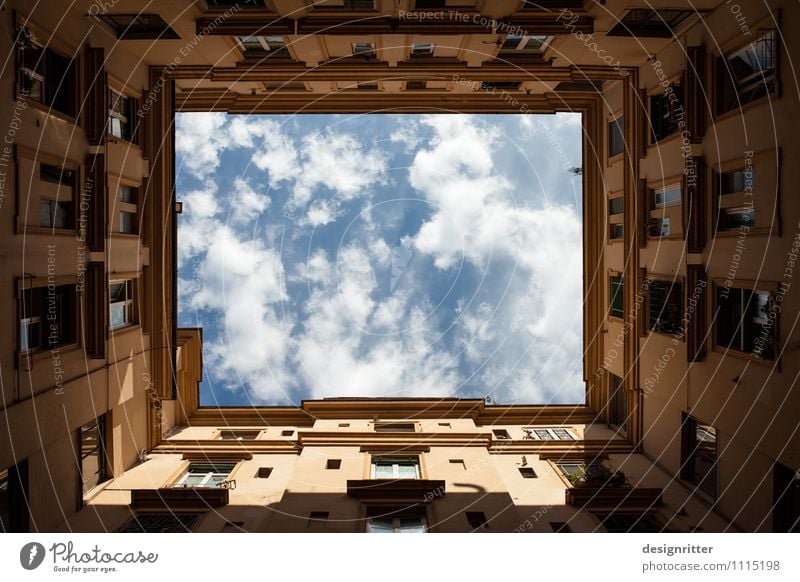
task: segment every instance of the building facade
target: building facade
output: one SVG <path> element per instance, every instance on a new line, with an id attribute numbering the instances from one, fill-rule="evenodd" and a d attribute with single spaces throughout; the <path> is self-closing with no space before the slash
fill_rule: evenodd
<path id="1" fill-rule="evenodd" d="M 799 6 L 792 2 L 703 0 L 682 11 L 669 2 L 468 0 L 432 1 L 174 0 L 140 11 L 139 2 L 51 2 L 45 6 L 9 1 L 0 10 L 0 33 L 8 52 L 2 75 L 0 190 L 1 301 L 8 313 L 0 342 L 0 519 L 3 531 L 797 531 L 800 507 L 796 320 L 800 303 L 793 279 L 800 241 L 800 205 L 785 187 L 798 181 L 798 89 L 791 67 L 798 50 Z M 500 112 L 525 114 L 576 111 L 583 113 L 584 324 L 586 403 L 579 406 L 500 406 L 472 400 L 322 400 L 294 407 L 200 408 L 197 389 L 202 373 L 202 330 L 177 328 L 174 120 L 175 111 L 250 113 L 399 112 Z"/>

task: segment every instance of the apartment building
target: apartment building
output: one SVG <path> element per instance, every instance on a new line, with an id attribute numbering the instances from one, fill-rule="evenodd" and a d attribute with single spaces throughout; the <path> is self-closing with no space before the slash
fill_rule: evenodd
<path id="1" fill-rule="evenodd" d="M 2 38 L 9 51 L 3 73 L 0 239 L 6 328 L 0 339 L 0 519 L 4 531 L 797 531 L 800 506 L 796 321 L 800 308 L 793 278 L 799 240 L 800 206 L 784 189 L 798 180 L 798 91 L 793 70 L 800 10 L 796 3 L 704 0 L 683 11 L 670 2 L 467 0 L 426 1 L 176 0 L 141 8 L 138 2 L 53 2 L 44 7 L 9 0 L 0 11 Z M 585 405 L 500 406 L 477 400 L 335 399 L 302 402 L 298 407 L 207 408 L 199 406 L 198 384 L 202 375 L 202 331 L 177 328 L 174 112 L 284 113 L 399 112 L 583 113 Z"/>

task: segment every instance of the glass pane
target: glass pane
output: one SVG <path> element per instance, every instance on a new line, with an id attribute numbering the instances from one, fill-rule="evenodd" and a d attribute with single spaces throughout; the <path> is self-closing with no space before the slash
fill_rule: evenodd
<path id="1" fill-rule="evenodd" d="M 68 211 L 68 207 L 66 203 L 58 202 L 53 203 L 54 208 L 53 225 L 56 228 L 67 228 L 69 225 Z"/>
<path id="2" fill-rule="evenodd" d="M 399 464 L 398 467 L 398 478 L 417 478 L 418 474 L 417 464 Z"/>
<path id="3" fill-rule="evenodd" d="M 136 215 L 132 213 L 126 212 L 120 212 L 120 232 L 127 234 L 135 234 L 135 223 Z"/>
<path id="4" fill-rule="evenodd" d="M 123 137 L 122 121 L 115 117 L 109 117 L 109 133 L 114 136 L 121 138 Z"/>
<path id="5" fill-rule="evenodd" d="M 109 283 L 109 301 L 112 302 L 122 301 L 126 299 L 125 294 L 125 282 L 123 281 Z"/>
<path id="6" fill-rule="evenodd" d="M 180 486 L 189 487 L 197 487 L 201 485 L 206 478 L 206 474 L 196 474 L 188 473 L 179 483 Z"/>
<path id="7" fill-rule="evenodd" d="M 681 186 L 673 186 L 668 188 L 660 190 L 656 190 L 655 195 L 655 201 L 656 207 L 661 207 L 661 208 L 680 204 L 681 198 Z"/>
<path id="8" fill-rule="evenodd" d="M 609 214 L 612 215 L 622 214 L 624 211 L 624 196 L 620 196 L 609 200 Z"/>
<path id="9" fill-rule="evenodd" d="M 371 518 L 368 522 L 368 527 L 367 529 L 368 533 L 394 533 L 394 527 L 392 519 L 379 518 Z"/>
<path id="10" fill-rule="evenodd" d="M 407 518 L 399 518 L 399 533 L 424 533 L 425 529 L 421 517 L 411 517 Z"/>
<path id="11" fill-rule="evenodd" d="M 131 186 L 123 185 L 119 185 L 119 197 L 122 202 L 131 203 L 136 204 L 136 199 L 134 195 L 134 190 Z"/>
<path id="12" fill-rule="evenodd" d="M 52 227 L 53 223 L 54 201 L 48 200 L 40 200 L 40 214 L 39 225 L 45 227 Z"/>
<path id="13" fill-rule="evenodd" d="M 119 326 L 126 322 L 125 314 L 126 315 L 125 303 L 118 303 L 110 305 L 109 315 L 111 327 Z"/>
<path id="14" fill-rule="evenodd" d="M 393 469 L 391 464 L 379 464 L 375 463 L 377 464 L 373 464 L 373 473 L 374 477 L 379 479 L 384 478 L 393 478 Z"/>

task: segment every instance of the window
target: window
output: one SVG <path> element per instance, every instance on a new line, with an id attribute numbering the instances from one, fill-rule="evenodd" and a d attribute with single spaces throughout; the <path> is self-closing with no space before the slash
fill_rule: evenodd
<path id="1" fill-rule="evenodd" d="M 433 9 L 446 8 L 446 0 L 415 0 L 414 8 L 418 10 Z"/>
<path id="2" fill-rule="evenodd" d="M 628 410 L 628 397 L 627 392 L 624 388 L 622 379 L 613 374 L 610 374 L 610 388 L 609 419 L 610 423 L 617 426 L 623 432 L 627 432 L 627 423 L 629 415 Z"/>
<path id="3" fill-rule="evenodd" d="M 338 426 L 340 428 L 345 428 L 350 427 L 350 423 L 339 423 Z"/>
<path id="4" fill-rule="evenodd" d="M 77 171 L 43 163 L 39 167 L 40 193 L 39 226 L 50 228 L 69 229 L 75 229 L 75 206 L 74 199 L 77 183 Z"/>
<path id="5" fill-rule="evenodd" d="M 610 316 L 624 319 L 624 284 L 622 274 L 612 274 L 610 277 L 610 310 L 609 312 Z"/>
<path id="6" fill-rule="evenodd" d="M 608 123 L 608 157 L 611 158 L 621 154 L 624 150 L 624 116 L 619 116 Z"/>
<path id="7" fill-rule="evenodd" d="M 720 115 L 773 93 L 777 87 L 777 48 L 776 33 L 774 29 L 758 30 L 756 40 L 744 47 L 728 55 L 716 57 L 716 114 Z"/>
<path id="8" fill-rule="evenodd" d="M 648 237 L 656 238 L 682 234 L 682 181 L 665 186 L 648 190 L 651 200 L 650 204 L 653 209 L 649 213 L 648 232 Z"/>
<path id="9" fill-rule="evenodd" d="M 486 520 L 485 514 L 482 512 L 471 512 L 469 511 L 464 513 L 470 526 L 473 530 L 480 529 L 488 529 L 488 524 Z"/>
<path id="10" fill-rule="evenodd" d="M 572 533 L 571 527 L 565 522 L 548 522 L 553 532 L 558 533 Z"/>
<path id="11" fill-rule="evenodd" d="M 371 478 L 376 479 L 420 479 L 419 459 L 415 457 L 398 458 L 386 457 L 373 457 L 371 465 Z"/>
<path id="12" fill-rule="evenodd" d="M 379 88 L 378 81 L 359 81 L 356 85 L 357 90 L 377 91 Z"/>
<path id="13" fill-rule="evenodd" d="M 466 465 L 464 460 L 462 459 L 449 459 L 449 463 L 451 467 L 455 467 L 459 469 L 466 470 Z"/>
<path id="14" fill-rule="evenodd" d="M 374 58 L 376 56 L 375 43 L 352 43 L 352 52 L 353 56 L 366 59 Z"/>
<path id="15" fill-rule="evenodd" d="M 138 202 L 139 192 L 138 188 L 125 184 L 119 183 L 117 189 L 119 216 L 118 232 L 124 234 L 137 234 L 138 230 Z"/>
<path id="16" fill-rule="evenodd" d="M 681 201 L 681 184 L 672 185 L 654 190 L 654 203 L 656 208 L 663 208 L 680 205 Z"/>
<path id="17" fill-rule="evenodd" d="M 438 423 L 439 428 L 440 427 L 447 428 L 451 428 L 451 423 L 447 422 L 442 422 Z"/>
<path id="18" fill-rule="evenodd" d="M 715 296 L 715 314 L 716 318 L 714 340 L 717 347 L 733 350 L 771 360 L 775 358 L 776 349 L 777 327 L 769 315 L 773 309 L 771 292 L 734 287 L 717 286 Z"/>
<path id="19" fill-rule="evenodd" d="M 19 330 L 19 348 L 21 352 L 35 352 L 75 343 L 77 339 L 77 296 L 75 284 L 66 284 L 53 287 L 41 286 L 24 289 L 21 292 Z"/>
<path id="20" fill-rule="evenodd" d="M 614 240 L 622 240 L 624 237 L 624 228 L 623 224 L 619 223 L 620 224 L 611 224 L 609 232 L 609 239 L 613 241 Z"/>
<path id="21" fill-rule="evenodd" d="M 259 430 L 221 430 L 217 440 L 235 440 L 239 441 L 246 440 L 255 440 L 259 435 L 261 431 Z"/>
<path id="22" fill-rule="evenodd" d="M 139 13 L 137 14 L 98 14 L 94 16 L 112 29 L 119 40 L 160 40 L 179 39 L 180 37 L 163 19 L 160 15 L 153 13 Z"/>
<path id="23" fill-rule="evenodd" d="M 135 281 L 130 279 L 125 280 L 111 281 L 109 285 L 109 324 L 112 329 L 130 325 L 135 323 L 135 314 L 134 295 Z"/>
<path id="24" fill-rule="evenodd" d="M 307 91 L 307 88 L 304 82 L 300 81 L 269 81 L 264 83 L 264 86 L 267 91 Z"/>
<path id="25" fill-rule="evenodd" d="M 287 437 L 291 437 L 293 436 L 295 431 L 293 430 L 283 430 L 281 434 L 281 436 Z"/>
<path id="26" fill-rule="evenodd" d="M 256 475 L 257 478 L 265 479 L 270 477 L 273 471 L 273 467 L 260 467 L 257 472 Z"/>
<path id="27" fill-rule="evenodd" d="M 0 470 L 0 533 L 28 532 L 28 506 L 27 477 L 28 473 L 27 462 L 23 460 L 7 469 Z"/>
<path id="28" fill-rule="evenodd" d="M 553 36 L 531 36 L 509 35 L 506 38 L 500 50 L 501 55 L 507 55 L 510 53 L 542 53 L 547 47 L 552 40 Z"/>
<path id="29" fill-rule="evenodd" d="M 696 13 L 692 10 L 679 10 L 644 8 L 636 8 L 629 11 L 606 35 L 611 36 L 658 37 L 666 38 L 671 37 L 678 26 L 691 15 Z"/>
<path id="30" fill-rule="evenodd" d="M 532 479 L 537 478 L 537 474 L 535 472 L 533 468 L 527 467 L 518 468 L 520 474 L 523 479 Z"/>
<path id="31" fill-rule="evenodd" d="M 666 281 L 650 279 L 649 283 L 648 320 L 650 330 L 661 333 L 672 334 L 682 334 L 681 324 L 682 320 L 682 284 L 677 281 Z"/>
<path id="32" fill-rule="evenodd" d="M 275 36 L 244 36 L 237 38 L 239 44 L 244 53 L 245 58 L 262 58 L 266 57 L 273 58 L 283 58 L 291 56 L 289 52 L 285 41 L 283 37 Z"/>
<path id="33" fill-rule="evenodd" d="M 105 442 L 105 434 L 106 424 L 104 414 L 79 429 L 80 452 L 81 464 L 80 471 L 82 483 L 82 491 L 84 495 L 99 484 L 107 480 L 107 454 Z"/>
<path id="34" fill-rule="evenodd" d="M 510 435 L 507 430 L 503 429 L 496 429 L 492 431 L 494 438 L 500 440 L 509 440 L 511 439 Z"/>
<path id="35" fill-rule="evenodd" d="M 177 487 L 203 487 L 216 488 L 225 487 L 228 481 L 228 477 L 235 467 L 235 463 L 191 463 L 187 471 L 178 481 L 174 486 Z"/>
<path id="36" fill-rule="evenodd" d="M 415 432 L 415 423 L 388 423 L 382 422 L 380 423 L 376 422 L 374 426 L 374 432 Z"/>
<path id="37" fill-rule="evenodd" d="M 610 216 L 619 215 L 624 213 L 624 196 L 619 196 L 608 200 L 608 211 Z"/>
<path id="38" fill-rule="evenodd" d="M 132 124 L 134 113 L 131 106 L 131 101 L 129 97 L 121 92 L 111 89 L 109 91 L 109 107 L 108 130 L 109 134 L 128 141 L 132 141 Z"/>
<path id="39" fill-rule="evenodd" d="M 734 207 L 720 208 L 717 219 L 717 231 L 735 231 L 748 230 L 754 228 L 755 224 L 755 210 L 753 206 L 743 206 L 739 207 Z"/>
<path id="40" fill-rule="evenodd" d="M 407 81 L 405 85 L 406 90 L 423 90 L 427 89 L 427 81 L 421 80 L 414 80 L 410 81 Z"/>
<path id="41" fill-rule="evenodd" d="M 424 516 L 416 516 L 410 515 L 402 517 L 370 517 L 367 522 L 367 533 L 426 533 L 426 522 Z"/>
<path id="42" fill-rule="evenodd" d="M 780 152 L 773 150 L 758 152 L 748 152 L 745 157 L 724 162 L 713 168 L 712 175 L 712 227 L 715 235 L 723 234 L 736 235 L 742 231 L 753 235 L 778 234 L 781 220 L 780 203 Z"/>
<path id="43" fill-rule="evenodd" d="M 715 173 L 717 183 L 716 187 L 718 196 L 725 196 L 737 194 L 743 194 L 747 192 L 752 192 L 754 187 L 755 174 L 753 168 L 743 168 L 725 172 Z"/>
<path id="44" fill-rule="evenodd" d="M 681 478 L 697 486 L 702 491 L 713 498 L 716 496 L 717 433 L 715 428 L 701 423 L 689 415 L 684 413 L 682 433 Z"/>
<path id="45" fill-rule="evenodd" d="M 19 49 L 20 75 L 20 93 L 54 110 L 69 116 L 75 116 L 76 90 L 77 86 L 76 75 L 76 66 L 70 58 L 62 56 L 49 48 L 45 48 L 35 43 L 24 49 Z"/>
<path id="46" fill-rule="evenodd" d="M 336 470 L 340 469 L 341 465 L 341 459 L 328 459 L 326 463 L 326 469 L 331 470 Z"/>
<path id="47" fill-rule="evenodd" d="M 654 95 L 650 98 L 650 130 L 651 143 L 655 144 L 663 139 L 672 135 L 678 131 L 682 118 L 684 115 L 681 104 L 681 86 L 679 83 L 669 84 L 667 89 L 661 93 Z"/>
<path id="48" fill-rule="evenodd" d="M 567 429 L 557 427 L 549 428 L 538 428 L 527 427 L 523 429 L 526 434 L 526 439 L 539 440 L 575 440 L 575 436 Z"/>
<path id="49" fill-rule="evenodd" d="M 582 475 L 584 472 L 584 465 L 581 463 L 572 463 L 564 462 L 562 463 L 557 463 L 557 469 L 561 472 L 563 476 L 569 479 L 574 476 L 578 475 Z"/>
<path id="50" fill-rule="evenodd" d="M 159 513 L 139 514 L 124 525 L 118 531 L 121 533 L 182 533 L 189 532 L 199 518 L 199 514 L 179 514 L 171 513 Z"/>
<path id="51" fill-rule="evenodd" d="M 432 56 L 434 52 L 434 43 L 414 43 L 411 48 L 411 52 L 410 53 L 412 57 L 425 56 Z"/>

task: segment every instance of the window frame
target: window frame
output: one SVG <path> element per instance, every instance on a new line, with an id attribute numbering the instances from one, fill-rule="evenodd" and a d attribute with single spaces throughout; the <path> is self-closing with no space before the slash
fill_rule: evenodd
<path id="1" fill-rule="evenodd" d="M 609 192 L 607 196 L 606 212 L 608 228 L 608 244 L 614 244 L 623 242 L 624 238 L 624 219 L 625 215 L 624 200 L 624 190 Z M 623 207 L 621 212 L 612 213 L 612 201 L 623 200 Z M 615 227 L 621 228 L 622 236 L 617 237 L 613 235 Z"/>
<path id="2" fill-rule="evenodd" d="M 648 281 L 646 299 L 646 306 L 644 324 L 646 333 L 656 333 L 677 339 L 683 341 L 686 339 L 686 330 L 681 327 L 684 320 L 686 305 L 686 300 L 685 296 L 686 288 L 684 276 L 672 275 L 661 275 L 647 272 L 646 277 Z M 664 283 L 669 284 L 668 297 L 671 297 L 676 285 L 680 285 L 680 305 L 678 323 L 679 332 L 662 331 L 653 329 L 651 322 L 651 311 L 653 308 L 651 297 L 652 297 L 653 282 Z M 663 305 L 660 311 L 663 312 Z"/>
<path id="3" fill-rule="evenodd" d="M 388 513 L 384 516 L 367 516 L 365 520 L 365 533 L 427 533 L 429 532 L 426 514 L 421 512 L 417 514 L 396 515 L 393 513 Z M 403 532 L 400 524 L 403 519 L 418 519 L 423 530 L 422 532 Z M 372 520 L 382 520 L 387 521 L 392 520 L 393 532 L 383 531 L 373 531 Z"/>
<path id="4" fill-rule="evenodd" d="M 408 479 L 422 479 L 423 473 L 421 459 L 419 455 L 384 455 L 376 454 L 371 456 L 369 466 L 369 479 L 391 479 L 395 480 Z M 392 477 L 376 477 L 376 467 L 379 465 L 387 466 L 388 465 L 392 467 Z M 411 465 L 415 467 L 415 477 L 400 477 L 400 465 L 406 466 Z"/>
<path id="5" fill-rule="evenodd" d="M 127 275 L 115 273 L 109 276 L 108 287 L 108 328 L 111 333 L 124 329 L 138 326 L 140 322 L 138 306 L 139 282 L 138 274 Z M 111 286 L 120 284 L 124 284 L 125 288 L 125 298 L 121 301 L 112 301 Z M 125 317 L 122 322 L 116 325 L 112 324 L 112 307 L 122 304 Z"/>
<path id="6" fill-rule="evenodd" d="M 680 127 L 688 125 L 685 107 L 685 85 L 682 73 L 667 78 L 668 88 L 660 84 L 648 94 L 647 105 L 647 147 L 657 147 L 681 135 Z M 669 132 L 660 137 L 656 136 L 653 107 L 655 100 L 666 96 L 668 101 L 666 107 L 670 109 L 670 123 L 674 123 L 673 129 Z M 679 115 L 675 112 L 682 112 L 682 116 L 673 121 L 671 117 Z M 677 96 L 674 103 L 669 96 L 670 92 Z"/>
<path id="7" fill-rule="evenodd" d="M 235 44 L 241 55 L 241 58 L 248 61 L 267 59 L 289 59 L 296 60 L 289 47 L 290 44 L 284 36 L 278 35 L 236 35 L 234 39 Z M 248 48 L 248 44 L 256 44 L 260 45 L 260 49 L 256 48 Z M 250 41 L 250 39 L 255 39 L 255 41 Z"/>
<path id="8" fill-rule="evenodd" d="M 82 499 L 86 499 L 94 491 L 104 483 L 111 479 L 110 468 L 112 467 L 109 450 L 108 439 L 109 433 L 107 419 L 109 413 L 104 413 L 79 427 L 77 431 L 78 454 L 80 461 L 78 476 Z M 87 488 L 87 482 L 84 464 L 89 456 L 94 453 L 97 455 L 97 469 L 92 475 L 98 475 L 97 482 Z M 84 453 L 84 446 L 85 434 L 95 429 L 97 433 L 97 444 L 88 453 Z M 90 425 L 94 425 L 93 429 Z"/>
<path id="9" fill-rule="evenodd" d="M 686 185 L 686 179 L 684 175 L 679 175 L 647 183 L 646 194 L 647 198 L 645 202 L 647 210 L 647 217 L 646 232 L 648 241 L 677 240 L 683 240 L 686 235 L 685 214 L 684 210 L 686 201 L 687 190 Z M 676 189 L 680 189 L 680 199 L 676 201 L 663 202 L 659 203 L 656 199 L 660 193 L 665 193 Z M 669 220 L 669 234 L 663 234 L 664 220 Z M 654 234 L 652 226 L 657 223 L 661 225 L 658 234 Z"/>
<path id="10" fill-rule="evenodd" d="M 119 143 L 141 149 L 139 131 L 143 123 L 137 114 L 138 104 L 141 99 L 141 93 L 133 89 L 115 77 L 108 75 L 107 88 L 108 109 L 106 115 L 105 137 L 108 142 Z M 116 135 L 111 128 L 112 119 L 122 120 L 126 118 L 127 134 L 123 130 L 121 135 Z M 126 113 L 119 113 L 112 108 L 115 102 L 114 94 L 118 95 L 125 100 Z"/>
<path id="11" fill-rule="evenodd" d="M 782 150 L 778 148 L 754 152 L 751 158 L 740 156 L 711 166 L 708 171 L 710 185 L 709 208 L 710 231 L 714 238 L 737 237 L 743 232 L 741 228 L 719 229 L 719 213 L 724 208 L 732 208 L 752 207 L 754 214 L 754 225 L 746 230 L 748 236 L 766 236 L 771 235 L 780 236 L 782 231 L 781 190 Z M 721 175 L 747 170 L 749 168 L 752 174 L 752 182 L 749 192 L 746 183 L 744 192 L 735 192 L 721 193 L 719 179 Z M 762 223 L 766 215 L 771 217 L 769 225 Z"/>
<path id="12" fill-rule="evenodd" d="M 522 429 L 525 434 L 525 440 L 547 441 L 575 441 L 579 440 L 577 434 L 572 426 L 527 426 L 522 428 Z M 568 438 L 563 438 L 557 435 L 556 431 L 564 431 L 568 436 Z M 551 438 L 544 438 L 538 433 L 536 431 L 546 432 Z"/>
<path id="13" fill-rule="evenodd" d="M 375 421 L 372 426 L 373 432 L 380 433 L 391 433 L 395 432 L 410 433 L 414 433 L 418 432 L 418 426 L 416 422 L 410 421 Z"/>
<path id="14" fill-rule="evenodd" d="M 38 77 L 41 84 L 41 99 L 37 99 L 28 94 L 26 102 L 47 114 L 74 124 L 78 124 L 78 114 L 81 86 L 79 73 L 81 57 L 79 50 L 60 41 L 53 35 L 45 29 L 17 14 L 16 21 L 17 30 L 24 28 L 28 31 L 31 37 L 31 43 L 42 52 L 35 63 L 42 66 L 42 72 L 33 71 L 22 62 L 24 50 L 14 46 L 15 58 L 15 74 L 14 95 L 16 100 L 22 99 L 23 93 L 22 77 L 26 71 L 31 72 Z M 59 88 L 64 82 L 67 78 L 72 90 L 67 89 L 66 96 L 69 111 L 63 111 L 59 108 L 54 108 L 55 94 L 49 95 L 49 85 L 55 83 Z M 48 64 L 54 57 L 68 62 L 68 70 L 60 73 L 55 73 L 56 79 L 49 79 Z M 46 39 L 45 45 L 38 39 Z"/>
<path id="15" fill-rule="evenodd" d="M 180 470 L 177 472 L 175 477 L 169 480 L 167 487 L 172 488 L 185 489 L 194 488 L 212 489 L 224 488 L 225 483 L 235 482 L 234 476 L 242 464 L 241 460 L 231 460 L 222 461 L 185 461 Z M 226 474 L 221 471 L 209 471 L 201 473 L 192 473 L 192 467 L 204 465 L 213 466 L 231 466 L 230 470 Z M 189 485 L 185 484 L 186 479 L 193 474 L 200 474 L 205 476 L 199 485 Z M 209 486 L 207 483 L 213 482 L 214 476 L 222 475 L 224 474 L 226 478 L 219 482 L 218 486 Z M 230 489 L 236 488 L 229 485 Z"/>
<path id="16" fill-rule="evenodd" d="M 712 282 L 712 298 L 711 302 L 713 327 L 711 335 L 712 350 L 723 355 L 730 355 L 750 361 L 770 366 L 775 366 L 780 372 L 781 364 L 779 344 L 780 336 L 780 310 L 775 310 L 776 314 L 771 330 L 774 346 L 774 353 L 772 359 L 750 352 L 741 351 L 735 348 L 719 344 L 718 331 L 718 326 L 720 319 L 718 300 L 718 291 L 725 288 L 753 293 L 766 293 L 768 297 L 767 303 L 768 309 L 775 304 L 775 297 L 781 286 L 777 283 L 773 282 L 741 280 L 731 280 L 715 278 Z"/>
<path id="17" fill-rule="evenodd" d="M 705 424 L 695 417 L 683 411 L 681 427 L 681 453 L 680 478 L 694 486 L 694 492 L 707 496 L 714 501 L 717 497 L 719 455 L 720 447 L 718 430 L 712 425 Z M 702 476 L 697 475 L 696 461 L 694 457 L 700 448 L 696 441 L 698 426 L 712 428 L 714 432 L 714 456 L 708 472 Z M 711 486 L 704 489 L 703 485 L 707 480 L 711 474 Z"/>
<path id="18" fill-rule="evenodd" d="M 624 322 L 625 313 L 624 298 L 624 274 L 621 272 L 609 269 L 608 276 L 609 285 L 608 283 L 608 316 L 609 320 L 619 322 Z M 619 278 L 618 288 L 619 286 L 622 294 L 622 306 L 621 313 L 617 316 L 614 304 L 616 295 L 614 292 L 614 279 Z"/>
<path id="19" fill-rule="evenodd" d="M 605 142 L 607 166 L 610 166 L 623 158 L 625 151 L 625 122 L 624 113 L 621 109 L 608 115 L 604 133 Z M 616 153 L 612 153 L 612 133 L 611 128 L 612 124 L 619 127 L 619 120 L 622 120 L 622 125 L 620 129 L 621 141 L 621 150 Z"/>
<path id="20" fill-rule="evenodd" d="M 113 174 L 108 174 L 108 192 L 112 202 L 108 205 L 109 211 L 108 221 L 109 237 L 139 238 L 140 234 L 141 218 L 140 211 L 142 187 L 142 182 Z M 133 215 L 134 232 L 126 232 L 122 230 L 122 213 Z M 130 188 L 134 193 L 134 201 L 123 201 L 122 196 L 123 188 Z"/>
<path id="21" fill-rule="evenodd" d="M 781 66 L 782 60 L 779 40 L 781 33 L 781 11 L 777 10 L 773 18 L 768 16 L 750 27 L 751 36 L 737 35 L 727 42 L 716 48 L 712 53 L 711 89 L 712 119 L 716 122 L 727 118 L 736 116 L 748 109 L 781 97 Z M 766 30 L 773 30 L 775 35 L 774 43 L 773 66 L 772 70 L 774 76 L 773 87 L 766 94 L 741 104 L 741 90 L 736 83 L 726 74 L 726 80 L 734 85 L 733 89 L 737 97 L 731 109 L 722 112 L 720 105 L 720 92 L 722 87 L 720 83 L 720 76 L 730 70 L 729 60 L 749 49 L 759 41 L 759 34 Z M 757 79 L 763 82 L 764 75 L 754 74 Z"/>
<path id="22" fill-rule="evenodd" d="M 56 155 L 15 144 L 15 195 L 16 199 L 15 234 L 43 234 L 72 237 L 77 237 L 81 214 L 79 200 L 84 178 L 84 166 L 80 161 L 61 155 Z M 68 228 L 40 226 L 40 205 L 35 202 L 44 199 L 60 201 L 60 197 L 49 194 L 42 194 L 46 184 L 53 184 L 52 180 L 42 180 L 42 165 L 58 168 L 62 171 L 66 170 L 73 173 L 72 199 L 68 202 L 72 203 L 72 224 Z M 23 164 L 30 166 L 30 173 L 23 171 Z M 32 205 L 36 210 L 31 210 Z"/>
<path id="23" fill-rule="evenodd" d="M 44 324 L 47 320 L 47 298 L 43 302 L 42 315 L 38 316 L 40 324 L 42 322 L 41 344 L 35 348 L 22 349 L 22 338 L 21 327 L 23 319 L 32 319 L 24 317 L 25 293 L 37 289 L 48 290 L 48 277 L 18 278 L 17 282 L 16 309 L 16 351 L 18 364 L 27 364 L 23 367 L 28 370 L 32 364 L 32 360 L 37 359 L 57 348 L 61 354 L 65 351 L 78 348 L 82 345 L 79 330 L 82 314 L 82 294 L 78 286 L 77 277 L 71 276 L 57 276 L 51 281 L 56 288 L 65 287 L 71 291 L 71 306 L 67 306 L 67 315 L 71 318 L 69 323 L 71 327 L 69 341 L 51 345 L 47 341 L 47 336 Z"/>

